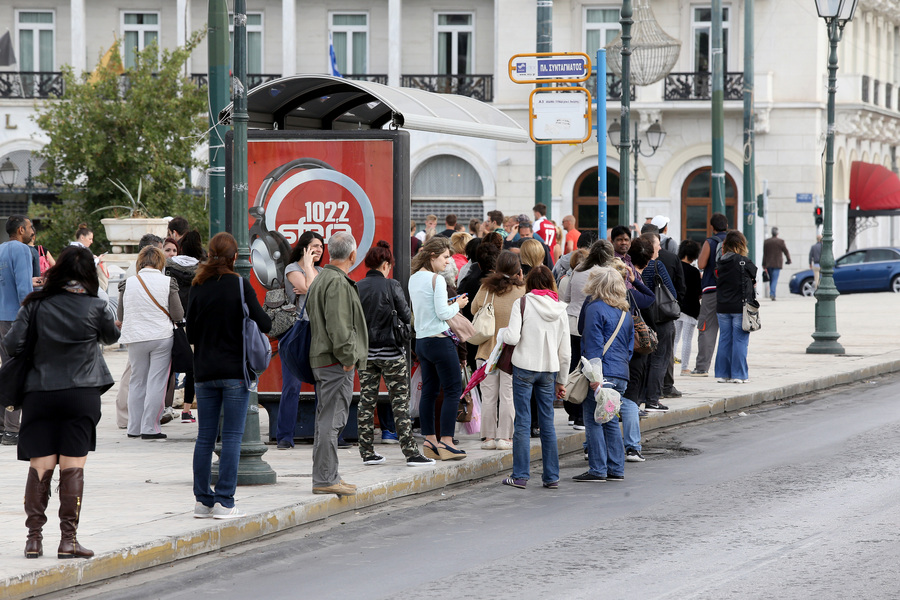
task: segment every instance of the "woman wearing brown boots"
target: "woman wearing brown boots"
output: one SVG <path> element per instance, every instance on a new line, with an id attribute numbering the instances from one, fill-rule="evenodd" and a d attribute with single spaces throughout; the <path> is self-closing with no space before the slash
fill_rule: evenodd
<path id="1" fill-rule="evenodd" d="M 29 323 L 35 321 L 31 333 L 34 337 L 33 364 L 27 375 L 18 448 L 18 459 L 30 462 L 24 500 L 28 533 L 24 556 L 31 559 L 42 556 L 42 528 L 48 519 L 45 515 L 50 495 L 51 480 L 57 463 L 60 467 L 58 494 L 61 537 L 57 558 L 91 558 L 93 552 L 81 546 L 75 538 L 81 511 L 86 457 L 96 446 L 96 426 L 100 417 L 100 397 L 114 382 L 102 355 L 100 344 L 113 344 L 119 339 L 119 331 L 105 301 L 97 298 L 98 278 L 93 256 L 86 248 L 70 246 L 62 251 L 55 265 L 46 272 L 44 288 L 26 297 L 11 329 L 1 342 L 12 357 L 25 351 Z"/>

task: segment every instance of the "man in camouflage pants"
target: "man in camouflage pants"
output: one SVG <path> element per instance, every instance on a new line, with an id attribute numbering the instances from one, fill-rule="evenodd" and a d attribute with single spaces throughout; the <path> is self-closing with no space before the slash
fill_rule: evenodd
<path id="1" fill-rule="evenodd" d="M 381 464 L 386 460 L 374 452 L 374 414 L 379 393 L 380 380 L 383 376 L 391 401 L 391 407 L 402 451 L 407 460 L 407 465 L 412 467 L 433 465 L 434 461 L 421 455 L 418 447 L 412 435 L 412 424 L 409 414 L 409 380 L 406 357 L 384 359 L 370 358 L 365 369 L 359 371 L 360 397 L 358 408 L 358 439 L 360 455 L 365 464 Z"/>

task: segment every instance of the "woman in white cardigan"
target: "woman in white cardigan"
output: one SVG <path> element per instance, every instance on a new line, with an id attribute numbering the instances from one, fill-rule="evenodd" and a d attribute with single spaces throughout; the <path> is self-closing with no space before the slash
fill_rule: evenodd
<path id="1" fill-rule="evenodd" d="M 509 325 L 504 335 L 504 342 L 516 346 L 511 359 L 513 367 L 513 396 L 515 411 L 512 476 L 503 480 L 502 484 L 524 489 L 530 476 L 530 430 L 532 421 L 530 402 L 533 391 L 536 397 L 543 463 L 542 481 L 544 488 L 557 489 L 559 477 L 559 464 L 554 422 L 553 400 L 564 396 L 570 357 L 569 327 L 566 312 L 566 304 L 558 299 L 555 282 L 551 272 L 546 266 L 540 265 L 531 270 L 526 279 L 526 295 L 514 303 L 510 314 Z"/>
<path id="2" fill-rule="evenodd" d="M 185 316 L 178 294 L 178 286 L 173 280 L 162 273 L 166 263 L 166 257 L 162 250 L 153 246 L 147 246 L 141 250 L 136 263 L 137 274 L 127 279 L 120 293 L 117 315 L 122 327 L 122 334 L 118 342 L 127 344 L 131 371 L 128 399 L 128 437 L 154 441 L 165 440 L 167 436 L 161 432 L 159 420 L 164 409 L 164 400 L 170 364 L 173 339 L 173 323 L 181 321 Z"/>

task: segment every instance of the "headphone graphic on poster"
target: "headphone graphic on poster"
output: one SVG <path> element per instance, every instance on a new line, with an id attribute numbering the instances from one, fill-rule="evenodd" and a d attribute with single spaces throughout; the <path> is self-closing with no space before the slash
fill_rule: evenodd
<path id="1" fill-rule="evenodd" d="M 375 231 L 375 218 L 372 203 L 364 191 L 354 180 L 323 161 L 312 158 L 299 158 L 280 166 L 269 173 L 261 184 L 249 213 L 254 220 L 250 230 L 251 261 L 254 274 L 266 290 L 283 287 L 284 275 L 291 252 L 291 244 L 283 233 L 288 233 L 296 239 L 306 231 L 313 231 L 322 235 L 326 242 L 331 235 L 343 231 L 353 233 L 347 219 L 337 218 L 342 222 L 324 223 L 324 210 L 318 219 L 313 219 L 314 215 L 307 214 L 299 219 L 297 224 L 276 225 L 277 215 L 283 201 L 291 192 L 304 184 L 314 181 L 327 181 L 340 186 L 351 194 L 361 209 L 363 224 L 362 237 L 357 239 L 357 257 L 350 270 L 359 265 L 372 245 Z M 266 197 L 274 185 L 274 191 L 265 207 Z M 335 216 L 335 211 L 331 211 L 329 221 Z M 293 174 L 281 181 L 290 172 L 296 170 Z M 349 207 L 344 207 L 343 215 Z"/>

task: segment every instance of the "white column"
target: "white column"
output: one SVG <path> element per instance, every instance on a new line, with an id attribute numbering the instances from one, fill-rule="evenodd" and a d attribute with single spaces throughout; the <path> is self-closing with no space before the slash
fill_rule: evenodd
<path id="1" fill-rule="evenodd" d="M 401 38 L 401 12 L 402 0 L 389 0 L 388 13 L 388 39 L 389 43 L 388 50 L 389 54 L 388 59 L 388 85 L 395 87 L 399 87 L 401 78 L 401 51 L 402 47 Z"/>
<path id="2" fill-rule="evenodd" d="M 87 55 L 86 40 L 86 25 L 85 4 L 85 0 L 70 0 L 71 22 L 71 51 L 70 55 L 71 65 L 76 76 L 86 70 L 86 59 Z"/>
<path id="3" fill-rule="evenodd" d="M 297 74 L 296 30 L 296 0 L 282 0 L 282 63 L 281 72 L 282 76 L 287 76 Z"/>

